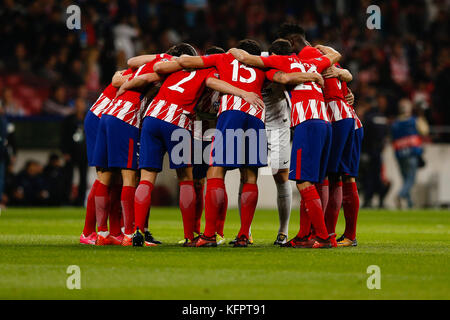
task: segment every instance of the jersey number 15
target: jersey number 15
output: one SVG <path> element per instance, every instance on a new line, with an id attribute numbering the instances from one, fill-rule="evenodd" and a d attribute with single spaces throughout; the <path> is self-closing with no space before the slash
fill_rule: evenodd
<path id="1" fill-rule="evenodd" d="M 230 63 L 233 65 L 232 80 L 233 81 L 237 82 L 238 81 L 244 83 L 251 83 L 255 81 L 256 79 L 256 73 L 254 69 L 252 68 L 247 67 L 239 63 L 239 61 L 235 59 Z M 250 74 L 250 78 L 244 78 L 243 76 L 239 76 L 239 69 L 241 68 L 247 70 Z"/>

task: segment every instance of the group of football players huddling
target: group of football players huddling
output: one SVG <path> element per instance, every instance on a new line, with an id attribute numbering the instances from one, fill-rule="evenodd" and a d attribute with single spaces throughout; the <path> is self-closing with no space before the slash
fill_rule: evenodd
<path id="1" fill-rule="evenodd" d="M 224 228 L 228 199 L 224 181 L 227 170 L 239 169 L 241 178 L 238 199 L 241 227 L 232 243 L 234 247 L 246 247 L 252 243 L 251 226 L 258 200 L 258 168 L 270 165 L 277 190 L 277 204 L 279 216 L 279 228 L 274 244 L 284 247 L 305 248 L 323 248 L 356 246 L 356 225 L 359 207 L 359 198 L 356 185 L 363 128 L 352 106 L 355 98 L 346 84 L 353 79 L 351 73 L 338 65 L 341 55 L 332 48 L 323 45 L 311 46 L 306 39 L 304 30 L 296 24 L 283 24 L 276 39 L 264 53 L 257 41 L 246 39 L 227 51 L 218 47 L 209 47 L 203 56 L 199 56 L 195 48 L 187 43 L 177 44 L 164 53 L 137 56 L 128 60 L 128 69 L 116 72 L 111 82 L 88 112 L 84 123 L 89 165 L 97 168 L 97 178 L 88 196 L 84 230 L 79 243 L 97 245 L 156 246 L 162 243 L 152 236 L 148 227 L 153 188 L 158 174 L 163 168 L 164 155 L 168 152 L 170 169 L 175 169 L 179 184 L 179 207 L 182 215 L 184 234 L 183 247 L 214 247 L 224 242 Z M 292 200 L 290 180 L 294 180 L 301 197 L 300 210 L 300 231 L 288 241 L 288 229 Z M 345 216 L 345 232 L 337 239 L 335 230 L 341 206 Z M 204 207 L 205 211 L 205 228 L 201 230 L 201 219 Z"/>

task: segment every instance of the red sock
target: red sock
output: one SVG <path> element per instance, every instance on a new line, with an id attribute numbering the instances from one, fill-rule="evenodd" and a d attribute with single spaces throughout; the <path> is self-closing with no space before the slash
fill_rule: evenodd
<path id="1" fill-rule="evenodd" d="M 356 182 L 351 182 L 349 183 L 344 183 L 343 188 L 343 206 L 346 225 L 344 235 L 348 238 L 352 240 L 356 239 L 356 230 L 357 220 L 359 209 L 359 197 Z"/>
<path id="2" fill-rule="evenodd" d="M 329 199 L 329 183 L 328 178 L 321 183 L 319 183 L 315 184 L 318 194 L 319 194 L 322 205 L 322 209 L 324 213 L 326 210 Z"/>
<path id="3" fill-rule="evenodd" d="M 258 188 L 256 184 L 245 183 L 242 188 L 241 201 L 241 227 L 238 236 L 245 235 L 248 239 L 249 235 L 249 231 L 254 215 L 257 204 L 258 198 Z"/>
<path id="4" fill-rule="evenodd" d="M 110 232 L 113 236 L 117 236 L 121 234 L 121 217 L 122 213 L 121 206 L 121 195 L 122 185 L 116 184 L 110 188 L 110 211 L 109 222 Z"/>
<path id="5" fill-rule="evenodd" d="M 135 227 L 139 229 L 144 232 L 147 226 L 148 219 L 147 215 L 149 212 L 151 204 L 151 195 L 154 185 L 150 182 L 145 180 L 141 180 L 136 190 L 135 195 L 134 201 L 135 221 Z"/>
<path id="6" fill-rule="evenodd" d="M 198 234 L 200 234 L 201 226 L 201 218 L 203 210 L 204 202 L 204 198 L 203 194 L 204 190 L 204 185 L 199 183 L 194 185 L 196 197 L 195 219 L 194 227 L 194 231 Z"/>
<path id="7" fill-rule="evenodd" d="M 322 207 L 322 212 L 325 214 L 329 199 L 329 181 L 330 180 L 326 179 L 321 183 L 316 183 L 315 185 L 321 201 Z M 314 238 L 315 236 L 314 228 L 310 225 L 308 228 L 305 224 L 304 228 L 305 232 L 310 231 L 312 237 Z M 308 221 L 307 215 L 305 211 L 304 214 L 305 219 L 303 220 Z"/>
<path id="8" fill-rule="evenodd" d="M 88 236 L 96 230 L 96 217 L 95 196 L 95 191 L 97 187 L 100 182 L 96 179 L 89 193 L 87 200 L 86 214 L 85 218 L 85 222 L 83 230 L 83 234 L 84 236 Z"/>
<path id="9" fill-rule="evenodd" d="M 128 186 L 122 186 L 121 201 L 122 209 L 124 220 L 125 234 L 129 235 L 134 232 L 134 204 L 136 187 Z"/>
<path id="10" fill-rule="evenodd" d="M 308 214 L 307 214 L 304 200 L 302 198 L 300 205 L 300 229 L 297 235 L 297 237 L 302 238 L 310 235 L 311 231 L 311 219 L 310 219 Z"/>
<path id="11" fill-rule="evenodd" d="M 205 200 L 205 230 L 204 235 L 208 237 L 214 236 L 216 232 L 216 227 L 217 219 L 219 214 L 223 208 L 225 200 L 225 188 L 224 179 L 218 178 L 207 179 L 207 184 Z"/>
<path id="12" fill-rule="evenodd" d="M 180 190 L 179 201 L 179 205 L 182 215 L 184 230 L 184 235 L 185 239 L 189 239 L 191 240 L 194 238 L 193 233 L 194 229 L 196 204 L 196 196 L 193 181 L 183 181 L 179 183 Z"/>
<path id="13" fill-rule="evenodd" d="M 109 204 L 110 201 L 109 196 L 109 187 L 99 182 L 96 188 L 95 193 L 95 205 L 96 219 L 97 227 L 99 232 L 104 231 L 108 231 L 108 227 L 107 223 L 108 219 L 110 205 Z"/>
<path id="14" fill-rule="evenodd" d="M 325 225 L 323 212 L 321 203 L 320 198 L 314 185 L 312 185 L 300 191 L 302 199 L 304 202 L 305 207 L 305 211 L 309 217 L 314 228 L 314 230 L 317 236 L 323 239 L 328 239 L 328 234 L 327 229 Z"/>
<path id="15" fill-rule="evenodd" d="M 228 199 L 226 190 L 225 189 L 224 198 L 224 204 L 221 211 L 220 211 L 216 221 L 216 226 L 217 234 L 218 234 L 223 237 L 224 235 L 224 225 L 226 217 L 227 211 Z"/>
<path id="16" fill-rule="evenodd" d="M 342 181 L 331 183 L 330 188 L 330 196 L 327 208 L 325 212 L 325 221 L 327 228 L 329 234 L 334 233 L 338 219 L 339 214 L 342 204 Z"/>

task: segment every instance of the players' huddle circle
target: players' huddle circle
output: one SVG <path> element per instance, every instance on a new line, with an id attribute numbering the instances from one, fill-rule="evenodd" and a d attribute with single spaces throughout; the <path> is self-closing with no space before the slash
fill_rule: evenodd
<path id="1" fill-rule="evenodd" d="M 258 199 L 258 168 L 266 166 L 268 157 L 277 189 L 277 204 L 280 223 L 275 245 L 294 248 L 324 248 L 356 246 L 356 224 L 359 207 L 359 199 L 356 183 L 363 129 L 352 105 L 355 98 L 346 84 L 353 79 L 351 73 L 339 66 L 340 54 L 333 48 L 321 45 L 310 46 L 300 25 L 285 24 L 280 29 L 279 36 L 264 53 L 256 41 L 247 38 L 227 52 L 218 47 L 209 47 L 201 57 L 191 45 L 183 43 L 173 46 L 165 53 L 143 55 L 129 59 L 127 70 L 118 71 L 84 118 L 89 165 L 97 168 L 97 177 L 88 196 L 85 224 L 79 243 L 95 245 L 156 246 L 160 244 L 149 231 L 149 213 L 152 201 L 152 192 L 157 175 L 163 168 L 163 157 L 168 152 L 170 168 L 175 170 L 179 181 L 179 206 L 183 219 L 184 238 L 180 243 L 187 247 L 216 247 L 224 242 L 224 229 L 228 200 L 224 180 L 227 170 L 240 169 L 241 181 L 238 198 L 241 226 L 236 238 L 230 242 L 235 247 L 246 247 L 253 242 L 250 230 Z M 295 181 L 301 197 L 300 210 L 300 231 L 288 242 L 288 228 L 292 202 L 292 192 L 289 180 Z M 182 150 L 181 163 L 175 156 L 181 152 L 174 136 L 186 136 L 190 145 L 198 145 L 189 156 Z M 343 235 L 337 239 L 335 230 L 339 211 L 343 205 L 346 225 Z M 235 136 L 226 135 L 231 131 L 244 133 L 237 144 Z M 198 161 L 191 161 L 198 153 L 209 155 Z M 205 226 L 202 233 L 200 223 L 205 208 Z M 251 139 L 245 133 L 262 132 Z M 219 159 L 219 155 L 232 155 L 227 157 Z"/>

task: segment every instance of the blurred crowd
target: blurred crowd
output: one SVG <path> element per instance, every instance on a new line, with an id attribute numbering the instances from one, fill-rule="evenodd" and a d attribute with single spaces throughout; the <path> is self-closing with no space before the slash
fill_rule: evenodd
<path id="1" fill-rule="evenodd" d="M 45 166 L 35 159 L 25 159 L 23 166 L 17 170 L 16 165 L 17 151 L 16 136 L 13 124 L 8 123 L 5 110 L 0 104 L 0 208 L 4 206 L 57 206 L 66 205 L 83 206 L 86 195 L 88 165 L 83 124 L 86 111 L 86 106 L 83 100 L 77 99 L 75 106 L 75 112 L 63 118 L 59 132 L 54 132 L 61 138 L 58 152 L 50 152 Z M 74 173 L 77 167 L 78 177 L 76 186 L 74 186 Z"/>
<path id="2" fill-rule="evenodd" d="M 117 69 L 125 69 L 127 59 L 138 54 L 160 52 L 181 41 L 192 43 L 202 53 L 210 44 L 229 49 L 241 39 L 249 37 L 257 40 L 266 48 L 276 37 L 276 31 L 283 22 L 297 22 L 305 28 L 308 41 L 332 46 L 343 54 L 341 64 L 352 72 L 354 79 L 350 85 L 356 97 L 355 105 L 358 114 L 369 129 L 373 120 L 376 128 L 365 136 L 366 155 L 383 149 L 388 135 L 387 127 L 397 118 L 399 101 L 404 98 L 412 102 L 414 115 L 424 118 L 431 126 L 429 139 L 436 142 L 450 142 L 450 111 L 445 92 L 450 86 L 449 0 L 395 0 L 387 1 L 327 0 L 301 1 L 239 0 L 233 1 L 209 0 L 88 0 L 71 1 L 39 0 L 31 1 L 1 0 L 0 15 L 0 35 L 2 46 L 0 53 L 0 79 L 1 105 L 8 117 L 19 117 L 33 115 L 73 116 L 78 108 L 87 108 L 97 97 Z M 66 7 L 76 3 L 81 9 L 81 30 L 69 30 L 66 26 Z M 371 30 L 366 27 L 367 7 L 374 4 L 381 8 L 381 30 Z"/>
<path id="3" fill-rule="evenodd" d="M 411 1 L 407 0 L 375 1 L 336 0 L 298 1 L 241 0 L 233 1 L 209 0 L 123 0 L 69 1 L 39 0 L 33 1 L 3 0 L 0 9 L 0 20 L 9 22 L 0 25 L 2 48 L 0 52 L 0 74 L 18 73 L 46 80 L 48 96 L 43 99 L 41 108 L 33 109 L 15 102 L 14 88 L 2 85 L 2 97 L 9 115 L 17 116 L 39 113 L 65 115 L 73 112 L 75 98 L 81 98 L 90 103 L 110 80 L 115 70 L 125 68 L 127 59 L 137 54 L 164 51 L 172 45 L 181 41 L 193 43 L 201 52 L 212 44 L 228 48 L 233 47 L 238 40 L 247 37 L 256 39 L 265 47 L 275 38 L 278 25 L 287 21 L 300 23 L 306 30 L 308 39 L 313 43 L 323 43 L 333 46 L 343 54 L 342 64 L 350 69 L 355 76 L 351 86 L 356 95 L 361 115 L 380 100 L 387 99 L 386 115 L 391 118 L 397 114 L 397 102 L 406 96 L 414 102 L 415 112 L 423 114 L 433 126 L 450 126 L 450 113 L 444 92 L 449 86 L 450 50 L 448 38 L 449 22 L 449 0 Z M 81 9 L 81 30 L 69 30 L 66 26 L 66 7 L 77 3 Z M 366 7 L 376 3 L 381 9 L 381 30 L 371 30 L 366 27 L 367 18 Z M 450 140 L 450 134 L 444 129 L 432 135 L 435 140 Z"/>

